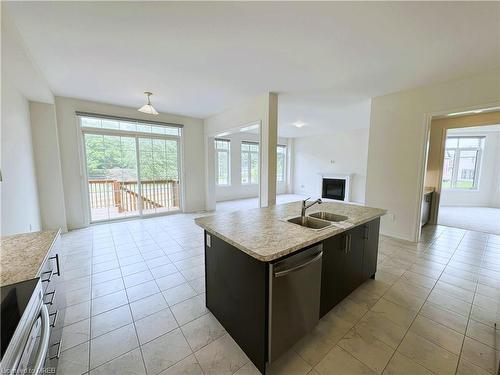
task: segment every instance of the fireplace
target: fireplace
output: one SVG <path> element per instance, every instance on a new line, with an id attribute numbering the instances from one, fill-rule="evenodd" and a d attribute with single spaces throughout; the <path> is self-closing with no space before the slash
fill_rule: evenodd
<path id="1" fill-rule="evenodd" d="M 326 198 L 331 199 L 343 201 L 346 200 L 346 178 L 323 178 L 322 183 L 322 198 Z"/>

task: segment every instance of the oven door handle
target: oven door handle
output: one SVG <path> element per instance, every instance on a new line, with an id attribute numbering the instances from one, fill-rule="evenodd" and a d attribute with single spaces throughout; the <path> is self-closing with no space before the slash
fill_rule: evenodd
<path id="1" fill-rule="evenodd" d="M 36 354 L 34 363 L 33 372 L 35 374 L 39 374 L 42 370 L 49 345 L 50 329 L 50 324 L 48 310 L 46 305 L 42 305 L 40 313 L 41 320 L 41 324 L 40 343 L 37 354 Z"/>

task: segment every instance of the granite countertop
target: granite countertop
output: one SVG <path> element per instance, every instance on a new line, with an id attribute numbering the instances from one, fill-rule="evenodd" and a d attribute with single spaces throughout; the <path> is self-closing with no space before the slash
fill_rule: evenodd
<path id="1" fill-rule="evenodd" d="M 264 208 L 260 208 L 206 216 L 195 219 L 196 224 L 212 234 L 220 238 L 260 261 L 272 261 L 337 234 L 386 214 L 386 210 L 342 203 L 326 202 L 320 205 L 316 204 L 307 210 L 307 214 L 324 211 L 346 216 L 348 220 L 335 223 L 331 226 L 320 230 L 313 230 L 299 225 L 286 222 L 287 218 L 301 215 L 301 201 Z"/>
<path id="2" fill-rule="evenodd" d="M 60 231 L 61 230 L 45 231 L 26 233 L 2 237 L 0 249 L 0 286 L 16 283 L 31 279 L 37 277 L 40 269 L 44 261 Z"/>

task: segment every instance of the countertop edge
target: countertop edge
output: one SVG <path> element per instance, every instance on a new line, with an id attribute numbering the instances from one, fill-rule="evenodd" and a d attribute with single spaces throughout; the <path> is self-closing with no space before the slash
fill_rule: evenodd
<path id="1" fill-rule="evenodd" d="M 57 240 L 60 236 L 61 232 L 61 228 L 59 227 L 56 232 L 52 241 L 44 257 L 44 258 L 39 267 L 36 274 L 36 277 L 40 277 L 42 266 L 45 264 L 49 257 L 49 255 L 54 247 L 55 244 Z"/>
<path id="2" fill-rule="evenodd" d="M 351 229 L 355 227 L 381 217 L 387 213 L 387 210 L 380 209 L 382 212 L 359 221 L 355 223 L 349 223 L 350 227 L 336 227 L 335 231 L 329 231 L 324 233 L 318 232 L 318 236 L 311 240 L 305 241 L 299 245 L 294 246 L 283 250 L 277 253 L 267 256 L 260 255 L 247 248 L 216 231 L 203 223 L 198 222 L 195 218 L 195 223 L 209 233 L 219 238 L 232 245 L 259 261 L 268 262 L 276 260 L 282 257 L 293 253 L 304 248 L 322 241 Z"/>

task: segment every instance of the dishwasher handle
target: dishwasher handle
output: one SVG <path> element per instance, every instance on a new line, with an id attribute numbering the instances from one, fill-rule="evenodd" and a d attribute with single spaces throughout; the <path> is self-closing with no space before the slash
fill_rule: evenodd
<path id="1" fill-rule="evenodd" d="M 274 271 L 274 276 L 275 278 L 282 277 L 299 270 L 321 259 L 323 254 L 323 251 L 321 251 L 315 255 L 311 258 L 302 263 L 289 268 L 281 271 L 275 272 Z"/>

